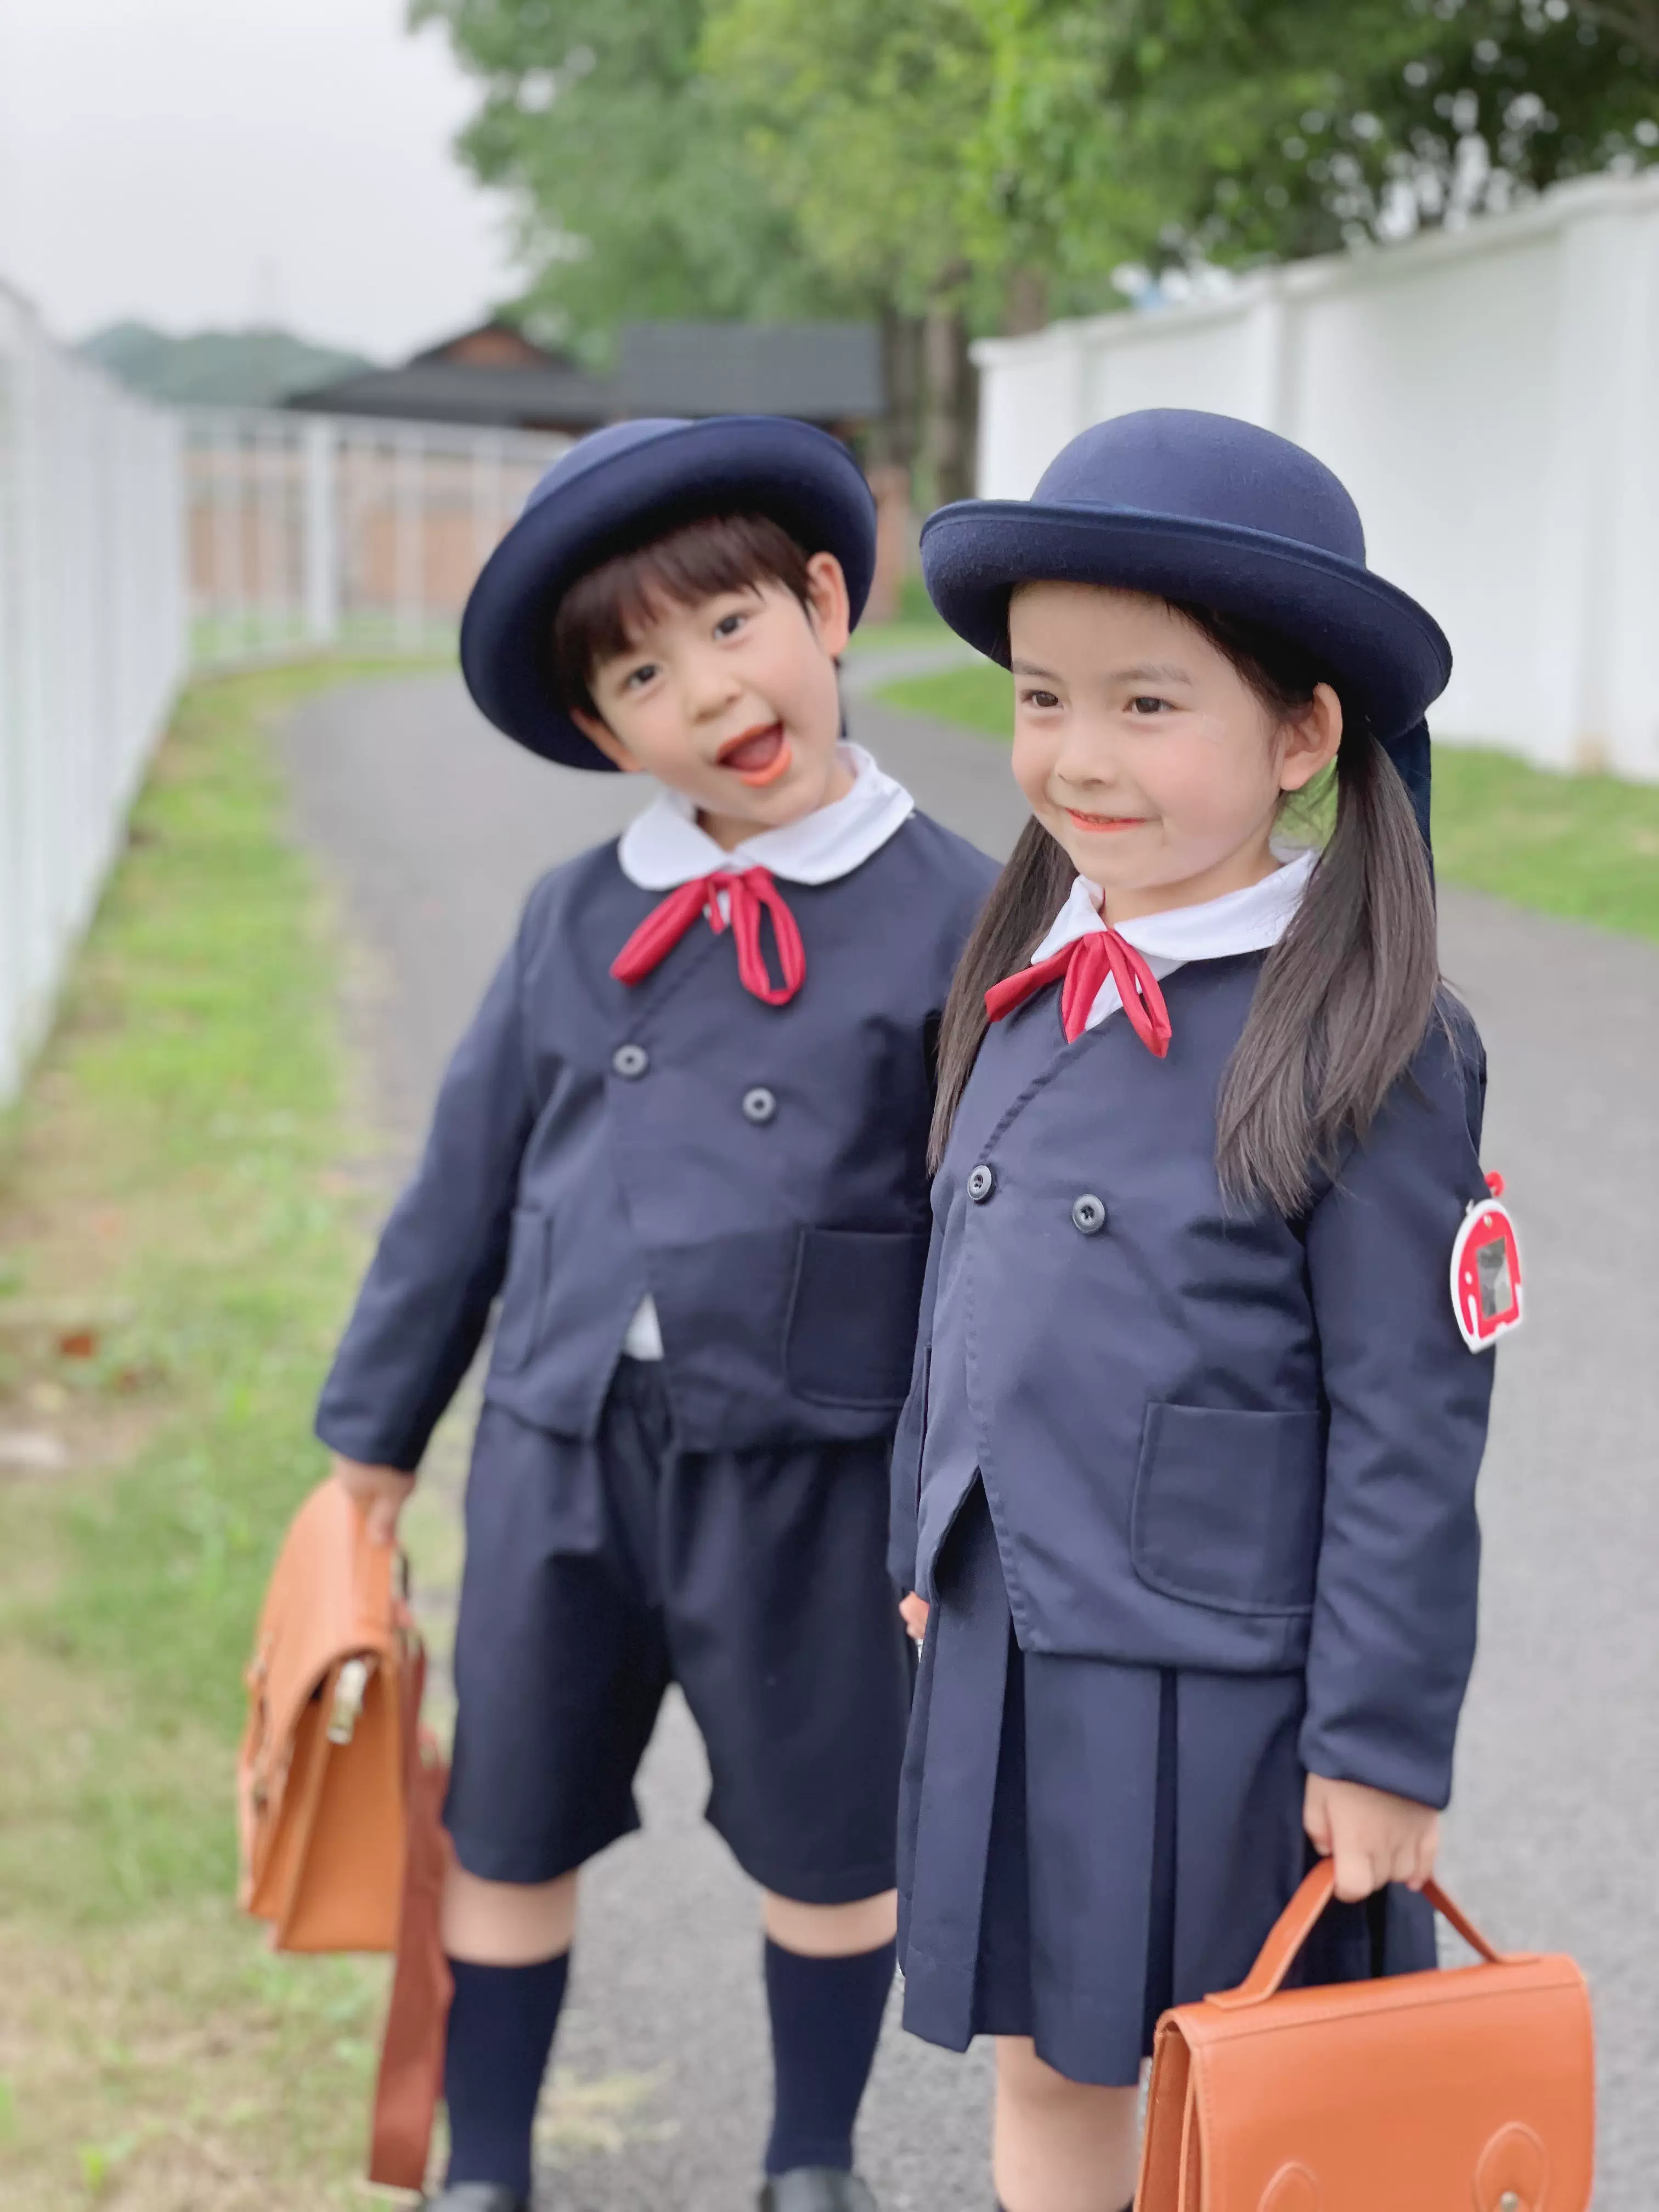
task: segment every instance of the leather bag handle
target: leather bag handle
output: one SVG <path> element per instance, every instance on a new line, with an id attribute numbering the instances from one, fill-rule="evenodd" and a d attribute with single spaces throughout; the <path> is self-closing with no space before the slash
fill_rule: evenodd
<path id="1" fill-rule="evenodd" d="M 1204 2002 L 1230 2010 L 1261 2003 L 1277 1994 L 1298 1954 L 1334 1895 L 1335 1871 L 1334 1860 L 1324 1856 L 1310 1870 L 1270 1932 L 1246 1980 L 1231 1990 L 1209 1994 Z M 1514 1963 L 1530 1954 L 1499 1953 L 1435 1882 L 1425 1883 L 1424 1893 L 1433 1906 L 1480 1956 L 1491 1965 Z"/>

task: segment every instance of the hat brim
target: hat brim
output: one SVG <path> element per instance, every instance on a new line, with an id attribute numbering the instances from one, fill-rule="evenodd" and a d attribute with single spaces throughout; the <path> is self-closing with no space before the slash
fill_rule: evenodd
<path id="1" fill-rule="evenodd" d="M 1385 746 L 1412 730 L 1450 678 L 1451 648 L 1433 617 L 1405 593 L 1362 566 L 1303 544 L 1241 526 L 1102 506 L 1044 505 L 1022 501 L 963 501 L 936 512 L 923 527 L 921 556 L 928 594 L 945 621 L 970 645 L 1005 667 L 1009 665 L 1008 607 L 1013 588 L 1038 580 L 1080 582 L 1127 589 L 1205 605 L 1262 625 L 1301 644 L 1328 671 L 1349 711 L 1363 713 Z"/>
<path id="2" fill-rule="evenodd" d="M 547 759 L 596 771 L 615 769 L 557 704 L 548 675 L 550 620 L 558 599 L 577 578 L 648 530 L 655 537 L 702 515 L 737 512 L 764 514 L 779 522 L 809 552 L 829 551 L 843 568 L 855 623 L 866 602 L 875 568 L 875 506 L 869 487 L 851 451 L 830 434 L 791 417 L 736 416 L 685 422 L 622 450 L 526 509 L 489 558 L 469 598 L 460 629 L 462 672 L 476 704 L 498 729 Z"/>

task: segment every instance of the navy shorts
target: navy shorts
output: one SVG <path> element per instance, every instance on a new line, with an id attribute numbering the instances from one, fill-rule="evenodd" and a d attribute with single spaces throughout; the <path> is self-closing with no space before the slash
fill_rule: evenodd
<path id="1" fill-rule="evenodd" d="M 456 1643 L 457 1729 L 447 1820 L 461 1865 L 484 1880 L 538 1884 L 569 1871 L 640 1824 L 632 1785 L 669 1683 L 678 1683 L 705 1741 L 713 1782 L 706 1815 L 751 1878 L 775 1893 L 808 1904 L 848 1903 L 894 1887 L 896 1804 L 913 1668 L 886 1566 L 889 1439 L 707 1452 L 678 1450 L 665 1392 L 654 1365 L 623 1360 L 593 1441 L 550 1435 L 487 1405 L 479 1421 L 465 1504 L 466 1553 Z"/>

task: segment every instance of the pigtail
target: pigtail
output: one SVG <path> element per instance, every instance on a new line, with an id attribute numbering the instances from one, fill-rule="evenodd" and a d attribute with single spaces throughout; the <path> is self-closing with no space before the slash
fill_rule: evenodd
<path id="1" fill-rule="evenodd" d="M 1076 872 L 1063 849 L 1035 817 L 1027 822 L 969 938 L 946 1000 L 939 1027 L 936 1098 L 928 1148 L 929 1172 L 937 1170 L 947 1144 L 955 1115 L 988 1027 L 984 994 L 994 985 L 1027 963 L 1069 892 Z"/>
<path id="2" fill-rule="evenodd" d="M 1408 794 L 1395 766 L 1367 727 L 1350 724 L 1338 753 L 1335 824 L 1295 920 L 1267 959 L 1243 1029 L 1222 1081 L 1218 1115 L 1218 1170 L 1225 1195 L 1244 1205 L 1265 1202 L 1292 1218 L 1310 1203 L 1315 1173 L 1334 1170 L 1344 1144 L 1364 1138 L 1392 1087 L 1409 1066 L 1434 1017 L 1439 981 L 1435 907 L 1427 855 Z"/>

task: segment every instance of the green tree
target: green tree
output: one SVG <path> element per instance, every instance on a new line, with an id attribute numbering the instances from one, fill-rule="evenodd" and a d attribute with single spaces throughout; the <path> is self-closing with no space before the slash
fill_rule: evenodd
<path id="1" fill-rule="evenodd" d="M 793 222 L 759 176 L 721 86 L 699 66 L 704 0 L 410 0 L 411 24 L 442 24 L 459 59 L 481 84 L 480 106 L 459 143 L 461 155 L 480 179 L 505 191 L 515 212 L 519 249 L 531 281 L 520 307 L 597 362 L 607 358 L 620 324 L 643 318 L 786 318 L 844 311 L 848 299 L 800 249 Z"/>
<path id="2" fill-rule="evenodd" d="M 962 150 L 989 94 L 989 55 L 974 0 L 709 0 L 702 53 L 705 69 L 742 119 L 745 145 L 778 205 L 787 210 L 805 249 L 840 285 L 860 291 L 884 322 L 890 411 L 902 427 L 897 459 L 908 459 L 902 428 L 919 402 L 928 490 L 940 501 L 961 495 L 970 485 L 973 382 L 965 352 L 969 333 L 988 315 L 987 271 L 964 197 Z"/>
<path id="3" fill-rule="evenodd" d="M 1152 262 L 1295 258 L 1500 210 L 1570 176 L 1638 167 L 1659 154 L 1659 0 L 1602 6 L 1586 0 L 1135 0 L 1116 14 L 1116 36 L 1100 52 L 1095 85 L 1118 134 L 1115 171 L 1104 194 L 1061 136 L 1052 147 L 1029 133 L 1018 145 L 1024 190 L 1057 191 L 1062 231 L 1140 235 L 1139 253 Z M 1007 66 L 1015 81 L 1043 65 L 1062 29 L 1100 21 L 1097 6 L 1051 8 Z"/>

